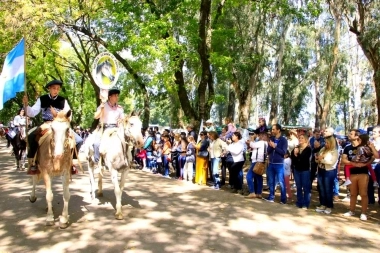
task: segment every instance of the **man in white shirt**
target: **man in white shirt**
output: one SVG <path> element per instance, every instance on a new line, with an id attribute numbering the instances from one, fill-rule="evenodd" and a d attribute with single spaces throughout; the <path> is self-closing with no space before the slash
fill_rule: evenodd
<path id="1" fill-rule="evenodd" d="M 110 128 L 117 127 L 119 123 L 124 119 L 124 112 L 121 106 L 117 104 L 120 92 L 119 90 L 115 89 L 110 89 L 108 93 L 108 98 L 107 102 L 101 104 L 97 109 L 94 115 L 94 119 L 100 119 L 100 123 L 97 130 L 94 133 L 95 138 L 94 139 L 94 158 L 95 166 L 97 166 L 99 162 L 100 158 L 100 154 L 99 149 L 101 143 L 101 139 L 103 134 L 104 133 L 100 131 L 103 123 L 103 130 Z"/>

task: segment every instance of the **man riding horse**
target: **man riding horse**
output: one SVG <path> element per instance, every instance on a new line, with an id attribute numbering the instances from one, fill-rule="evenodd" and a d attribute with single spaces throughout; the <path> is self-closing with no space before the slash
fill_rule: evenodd
<path id="1" fill-rule="evenodd" d="M 94 119 L 100 119 L 100 123 L 97 129 L 94 133 L 94 145 L 93 143 L 94 150 L 94 154 L 93 158 L 95 165 L 95 169 L 97 168 L 100 158 L 100 152 L 99 148 L 100 146 L 103 133 L 106 129 L 118 127 L 118 125 L 124 118 L 124 111 L 122 107 L 117 104 L 119 97 L 120 91 L 117 89 L 110 89 L 108 92 L 108 100 L 100 105 L 94 115 Z"/>
<path id="2" fill-rule="evenodd" d="M 42 118 L 44 122 L 44 126 L 50 126 L 55 116 L 56 117 L 58 112 L 63 111 L 67 112 L 71 110 L 69 105 L 67 101 L 64 97 L 58 95 L 63 84 L 63 82 L 59 80 L 53 80 L 44 87 L 50 92 L 44 95 L 37 99 L 36 103 L 31 107 L 27 106 L 27 116 L 34 117 L 41 112 L 42 114 Z M 28 136 L 29 149 L 27 154 L 28 162 L 28 174 L 34 175 L 39 173 L 34 160 L 38 147 L 38 142 L 36 139 L 38 133 L 39 136 L 42 132 L 34 130 Z M 74 134 L 77 148 L 79 148 L 83 141 L 83 140 L 72 131 L 71 130 L 71 134 Z M 24 95 L 23 102 L 24 104 L 28 105 L 28 97 Z"/>

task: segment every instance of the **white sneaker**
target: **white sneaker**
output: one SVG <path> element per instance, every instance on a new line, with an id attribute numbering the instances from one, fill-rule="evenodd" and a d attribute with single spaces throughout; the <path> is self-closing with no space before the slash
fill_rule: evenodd
<path id="1" fill-rule="evenodd" d="M 344 202 L 350 202 L 350 196 L 346 196 L 345 198 L 340 201 Z"/>
<path id="2" fill-rule="evenodd" d="M 320 213 L 325 211 L 326 209 L 326 207 L 322 205 L 316 208 L 316 212 L 319 212 Z"/>
<path id="3" fill-rule="evenodd" d="M 379 186 L 378 182 L 374 182 L 373 185 L 373 187 L 378 188 L 379 188 Z"/>
<path id="4" fill-rule="evenodd" d="M 365 214 L 361 214 L 360 216 L 360 220 L 365 221 L 367 220 L 367 216 Z"/>
<path id="5" fill-rule="evenodd" d="M 331 214 L 332 211 L 331 208 L 326 208 L 324 211 L 325 214 Z"/>
<path id="6" fill-rule="evenodd" d="M 343 185 L 343 186 L 347 186 L 351 184 L 352 184 L 352 183 L 348 177 L 347 179 Z"/>
<path id="7" fill-rule="evenodd" d="M 350 217 L 355 215 L 355 213 L 351 211 L 349 211 L 343 214 L 345 217 Z"/>

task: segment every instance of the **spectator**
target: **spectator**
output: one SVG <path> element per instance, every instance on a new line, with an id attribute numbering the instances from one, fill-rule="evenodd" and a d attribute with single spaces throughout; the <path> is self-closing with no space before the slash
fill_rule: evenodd
<path id="1" fill-rule="evenodd" d="M 215 190 L 219 190 L 221 186 L 221 184 L 219 176 L 219 167 L 222 153 L 226 151 L 227 147 L 227 144 L 221 140 L 218 136 L 218 133 L 214 131 L 210 131 L 209 134 L 209 149 L 208 147 L 211 163 L 211 169 L 212 173 L 213 187 Z"/>
<path id="2" fill-rule="evenodd" d="M 246 176 L 247 184 L 248 184 L 249 194 L 246 198 L 262 198 L 261 193 L 262 195 L 263 181 L 263 176 L 255 173 L 253 170 L 257 162 L 265 163 L 266 156 L 267 142 L 267 133 L 259 133 L 259 139 L 256 143 L 254 136 L 256 135 L 250 135 L 254 137 L 250 140 L 246 142 L 252 150 L 251 159 L 252 162 Z"/>
<path id="3" fill-rule="evenodd" d="M 310 179 L 310 158 L 312 153 L 311 148 L 308 144 L 308 139 L 306 135 L 299 135 L 299 146 L 294 149 L 291 154 L 292 164 L 294 171 L 294 176 L 296 184 L 297 193 L 297 197 L 296 206 L 304 209 L 308 209 L 310 205 L 310 194 L 311 190 Z"/>
<path id="4" fill-rule="evenodd" d="M 186 162 L 184 166 L 184 171 L 183 173 L 184 181 L 187 181 L 192 182 L 193 178 L 193 171 L 195 160 L 195 146 L 196 144 L 193 136 L 189 136 L 187 137 L 188 143 L 186 150 Z"/>
<path id="5" fill-rule="evenodd" d="M 287 151 L 288 145 L 286 138 L 281 135 L 281 125 L 277 124 L 272 125 L 272 136 L 269 141 L 267 151 L 269 158 L 269 164 L 267 170 L 267 178 L 270 192 L 268 198 L 264 199 L 269 202 L 274 202 L 275 179 L 277 176 L 281 189 L 281 204 L 285 204 L 287 200 L 286 196 L 286 192 L 284 178 L 284 156 Z"/>
<path id="6" fill-rule="evenodd" d="M 196 162 L 195 167 L 196 165 L 195 179 L 195 183 L 199 185 L 206 185 L 207 181 L 208 160 L 208 156 L 200 156 L 201 152 L 202 154 L 206 153 L 209 145 L 209 142 L 207 138 L 207 132 L 203 130 L 200 134 L 200 139 L 196 145 L 195 147 L 197 151 Z M 191 136 L 193 135 L 188 135 Z"/>
<path id="7" fill-rule="evenodd" d="M 188 142 L 186 137 L 180 135 L 180 140 L 181 138 L 180 144 L 180 148 L 178 148 L 179 155 L 178 158 L 178 165 L 180 169 L 180 173 L 179 180 L 183 180 L 184 176 L 184 166 L 186 162 L 186 157 Z"/>
<path id="8" fill-rule="evenodd" d="M 263 118 L 259 118 L 259 126 L 256 130 L 256 132 L 261 133 L 265 133 L 270 132 L 270 129 L 268 129 L 266 122 L 267 121 Z"/>
<path id="9" fill-rule="evenodd" d="M 374 158 L 370 159 L 367 163 L 367 159 L 362 162 L 356 162 L 353 160 L 356 156 L 358 148 L 360 141 L 354 140 L 350 148 L 345 149 L 348 153 L 343 153 L 342 161 L 345 166 L 352 166 L 350 169 L 351 176 L 350 177 L 351 184 L 350 185 L 350 210 L 343 216 L 354 216 L 357 200 L 357 195 L 360 194 L 361 198 L 361 211 L 360 220 L 365 221 L 368 219 L 366 214 L 368 205 L 368 196 L 367 194 L 369 177 L 368 174 L 368 166 L 373 162 Z M 357 138 L 362 138 L 363 143 L 367 143 L 369 139 L 368 135 L 361 135 Z"/>
<path id="10" fill-rule="evenodd" d="M 175 179 L 181 179 L 181 169 L 179 165 L 179 157 L 181 150 L 181 142 L 180 135 L 179 133 L 175 133 L 173 139 L 171 151 L 171 158 L 173 167 L 176 173 L 175 175 Z"/>
<path id="11" fill-rule="evenodd" d="M 336 176 L 336 172 L 334 167 L 338 160 L 338 151 L 336 148 L 336 142 L 333 136 L 328 136 L 330 137 L 325 138 L 325 147 L 323 147 L 316 157 L 316 160 L 318 164 L 318 171 L 319 197 L 320 205 L 316 209 L 317 212 L 328 214 L 332 213 L 333 203 L 333 196 L 334 180 Z"/>
<path id="12" fill-rule="evenodd" d="M 205 122 L 204 131 L 208 132 L 215 131 L 215 126 L 213 124 L 212 120 L 210 119 Z"/>
<path id="13" fill-rule="evenodd" d="M 162 155 L 163 153 L 163 155 L 162 159 L 164 168 L 164 172 L 163 176 L 166 178 L 170 178 L 169 173 L 169 163 L 171 160 L 170 153 L 171 155 L 171 145 L 169 140 L 169 136 L 167 133 L 163 133 L 165 134 L 162 134 L 163 142 L 164 140 Z"/>
<path id="14" fill-rule="evenodd" d="M 234 193 L 238 193 L 242 194 L 243 174 L 242 170 L 244 163 L 244 143 L 241 141 L 242 137 L 240 132 L 234 132 L 231 139 L 226 142 L 230 144 L 229 146 L 228 144 L 227 151 L 231 155 L 232 159 L 227 159 L 227 167 L 229 168 L 230 174 L 230 182 L 233 187 L 232 192 Z"/>
<path id="15" fill-rule="evenodd" d="M 193 137 L 196 143 L 197 139 L 197 137 L 195 132 L 194 130 L 194 126 L 191 124 L 190 124 L 186 127 L 188 132 L 187 135 L 187 137 L 192 136 L 193 136 Z"/>
<path id="16" fill-rule="evenodd" d="M 297 131 L 293 129 L 289 131 L 288 146 L 288 150 L 289 154 L 291 153 L 296 146 L 298 146 L 299 142 L 297 136 Z"/>
<path id="17" fill-rule="evenodd" d="M 319 152 L 324 146 L 325 145 L 325 141 L 323 137 L 322 138 L 321 133 L 319 129 L 315 129 L 313 132 L 314 136 L 310 138 L 309 143 L 310 146 L 312 151 L 312 155 L 310 163 L 311 164 L 310 179 L 310 183 L 312 188 L 313 181 L 316 179 L 317 173 L 317 163 L 315 159 L 315 158 Z"/>

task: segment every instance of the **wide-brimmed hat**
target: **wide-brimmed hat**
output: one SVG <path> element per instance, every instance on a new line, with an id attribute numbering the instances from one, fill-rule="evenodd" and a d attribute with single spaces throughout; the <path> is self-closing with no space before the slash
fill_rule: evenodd
<path id="1" fill-rule="evenodd" d="M 55 79 L 46 84 L 45 88 L 47 89 L 52 85 L 60 85 L 61 88 L 63 84 L 63 83 L 62 81 Z"/>
<path id="2" fill-rule="evenodd" d="M 108 96 L 110 96 L 116 94 L 120 94 L 120 90 L 116 89 L 110 89 L 108 92 Z"/>

